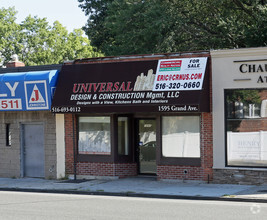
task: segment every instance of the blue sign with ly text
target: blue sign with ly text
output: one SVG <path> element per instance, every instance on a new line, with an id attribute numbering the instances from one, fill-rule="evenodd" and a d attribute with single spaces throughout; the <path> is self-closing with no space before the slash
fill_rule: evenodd
<path id="1" fill-rule="evenodd" d="M 0 111 L 13 111 L 42 110 L 50 110 L 52 98 L 55 88 L 57 82 L 58 72 L 57 70 L 53 70 L 49 71 L 30 72 L 20 73 L 8 73 L 0 75 Z"/>

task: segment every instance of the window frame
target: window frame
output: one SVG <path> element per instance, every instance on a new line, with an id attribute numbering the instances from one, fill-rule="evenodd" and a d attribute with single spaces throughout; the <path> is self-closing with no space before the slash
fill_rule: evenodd
<path id="1" fill-rule="evenodd" d="M 80 114 L 76 116 L 76 148 L 77 162 L 110 162 L 110 163 L 114 162 L 114 116 L 109 114 L 104 114 L 98 115 L 100 114 Z M 109 155 L 93 154 L 79 154 L 79 118 L 82 117 L 109 117 L 110 119 L 110 137 L 111 151 Z"/>
<path id="2" fill-rule="evenodd" d="M 77 114 L 75 118 L 76 124 L 76 128 L 75 126 L 76 132 L 76 139 L 75 144 L 76 142 L 76 148 L 77 162 L 107 163 L 133 163 L 134 161 L 134 139 L 133 120 L 134 120 L 132 115 L 130 114 Z M 110 128 L 111 148 L 111 152 L 109 155 L 93 154 L 79 154 L 78 146 L 79 138 L 79 117 L 110 117 Z M 119 155 L 118 152 L 118 143 L 117 145 L 118 137 L 118 117 L 128 117 L 128 123 L 129 141 L 128 139 L 129 145 L 129 154 L 127 155 Z"/>
<path id="3" fill-rule="evenodd" d="M 159 131 L 158 139 L 160 153 L 160 157 L 158 159 L 158 164 L 161 165 L 173 165 L 196 166 L 201 166 L 201 131 L 201 122 L 202 120 L 201 113 L 191 113 L 189 114 L 164 114 L 160 115 Z M 200 157 L 164 157 L 162 153 L 163 147 L 162 141 L 163 117 L 165 117 L 166 116 L 174 116 L 172 117 L 179 116 L 185 117 L 188 116 L 198 116 L 199 118 L 199 122 L 200 140 Z"/>
<path id="4" fill-rule="evenodd" d="M 6 147 L 11 147 L 12 143 L 12 139 L 11 128 L 11 124 L 10 123 L 6 123 L 5 126 L 6 135 L 5 133 L 6 143 Z"/>
<path id="5" fill-rule="evenodd" d="M 228 89 L 224 89 L 224 131 L 225 149 L 225 167 L 230 167 L 235 168 L 239 167 L 240 168 L 267 168 L 267 164 L 266 166 L 259 166 L 241 165 L 230 165 L 228 162 L 228 150 L 227 143 L 228 145 L 227 132 L 227 123 L 228 119 L 227 102 L 226 97 L 227 99 L 227 92 L 230 90 L 234 91 L 235 90 L 240 90 L 238 91 L 245 90 L 267 90 L 267 89 L 263 88 L 226 88 Z M 236 119 L 239 120 L 253 120 L 258 118 L 239 118 L 241 119 Z"/>
<path id="6" fill-rule="evenodd" d="M 134 118 L 132 114 L 116 114 L 114 117 L 114 137 L 113 135 L 114 141 L 114 162 L 119 163 L 131 163 L 135 162 L 134 159 L 134 150 L 135 142 L 133 124 L 134 126 Z M 129 151 L 128 155 L 123 155 L 119 154 L 118 143 L 118 118 L 120 118 L 121 117 L 127 117 L 128 119 L 128 151 Z"/>
<path id="7" fill-rule="evenodd" d="M 129 117 L 125 116 L 117 116 L 117 120 L 116 121 L 118 125 L 117 128 L 117 138 L 118 142 L 117 140 L 118 148 L 118 156 L 128 156 L 130 153 L 130 142 L 129 125 L 129 121 L 130 121 Z M 120 148 L 120 144 L 122 142 L 119 142 L 120 137 L 118 136 L 120 136 L 119 133 L 120 135 L 119 128 L 119 121 L 120 123 L 119 119 L 121 118 L 122 119 L 127 119 L 125 120 L 120 120 L 126 122 L 124 127 L 122 127 L 126 130 L 125 131 L 124 137 L 126 137 L 124 142 L 123 146 L 121 146 L 122 149 L 124 149 L 125 153 L 121 153 L 119 152 Z"/>
<path id="8" fill-rule="evenodd" d="M 111 121 L 110 117 L 104 116 L 84 116 L 78 118 L 78 122 L 79 126 L 81 123 L 90 124 L 82 131 L 81 132 L 79 127 L 78 136 L 78 154 L 100 155 L 110 155 L 111 153 Z M 82 151 L 80 148 L 80 141 L 81 133 L 83 132 L 88 133 L 88 128 L 93 127 L 94 127 L 95 123 L 97 126 L 101 125 L 99 126 L 104 130 L 97 130 L 94 129 L 90 130 L 89 128 L 89 133 L 92 132 L 109 132 L 108 139 L 107 137 L 108 143 L 105 148 L 104 152 L 99 151 L 99 149 L 101 145 L 103 142 L 102 142 L 99 144 L 94 146 L 93 148 L 95 148 L 95 151 L 91 150 L 92 151 Z M 85 121 L 79 120 L 82 119 L 83 119 L 83 117 Z M 105 128 L 103 129 L 103 125 Z M 99 119 L 99 123 L 98 121 Z"/>

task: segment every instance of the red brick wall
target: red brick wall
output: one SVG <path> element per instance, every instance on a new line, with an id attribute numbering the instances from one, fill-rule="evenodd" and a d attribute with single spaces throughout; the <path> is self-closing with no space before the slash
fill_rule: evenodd
<path id="1" fill-rule="evenodd" d="M 124 177 L 137 175 L 137 165 L 134 163 L 124 163 L 120 164 L 106 163 L 96 163 L 82 162 L 78 162 L 76 165 L 76 174 L 79 175 L 105 176 L 113 176 Z M 73 118 L 72 114 L 65 114 L 65 148 L 66 170 L 66 174 L 73 174 L 74 172 L 74 168 L 73 164 L 74 160 L 73 139 Z M 75 127 L 76 120 L 74 123 L 74 134 L 76 134 L 76 125 Z M 77 151 L 77 145 L 76 147 L 75 145 L 76 149 Z M 75 142 L 76 144 L 76 139 Z"/>
<path id="2" fill-rule="evenodd" d="M 211 181 L 213 177 L 213 170 L 212 172 L 213 162 L 213 134 L 212 117 L 212 113 L 204 113 L 202 114 L 201 131 L 201 166 L 203 170 L 203 175 L 202 180 L 206 180 L 205 181 L 209 178 Z"/>
<path id="3" fill-rule="evenodd" d="M 72 174 L 74 173 L 73 164 L 74 160 L 73 153 L 73 125 L 72 114 L 65 114 L 65 152 L 66 174 Z M 76 132 L 76 128 L 74 126 L 74 132 Z"/>
<path id="4" fill-rule="evenodd" d="M 203 169 L 200 167 L 181 166 L 169 165 L 161 165 L 157 167 L 157 178 L 160 179 L 171 179 L 190 180 L 202 180 L 203 178 Z M 187 170 L 187 174 L 184 173 L 184 170 Z"/>
<path id="5" fill-rule="evenodd" d="M 201 155 L 201 167 L 187 166 L 161 165 L 157 166 L 157 173 L 158 179 L 177 179 L 194 180 L 205 181 L 212 180 L 213 153 L 212 146 L 212 113 L 201 113 L 201 150 L 200 148 Z M 134 163 L 129 164 L 129 163 L 114 164 L 112 163 L 100 163 L 78 162 L 76 168 L 77 175 L 107 176 L 113 176 L 124 177 L 137 175 L 137 165 Z M 73 129 L 72 114 L 65 114 L 65 126 L 66 160 L 66 174 L 73 174 L 73 160 L 74 162 L 73 153 Z M 188 170 L 188 174 L 184 174 L 184 170 Z M 74 130 L 74 131 L 76 135 L 76 130 Z"/>
<path id="6" fill-rule="evenodd" d="M 173 179 L 188 180 L 209 181 L 213 180 L 213 138 L 212 115 L 212 78 L 211 63 L 211 59 L 208 59 L 208 63 L 207 65 L 209 69 L 210 83 L 210 109 L 211 113 L 201 113 L 201 132 L 200 130 L 201 136 L 200 148 L 201 158 L 201 167 L 191 166 L 185 166 L 163 165 L 157 166 L 157 173 L 158 179 Z M 187 174 L 184 174 L 184 170 L 187 170 Z"/>
<path id="7" fill-rule="evenodd" d="M 136 164 L 132 163 L 115 164 L 111 163 L 92 163 L 84 162 L 81 162 L 77 163 L 77 175 L 82 175 L 101 176 L 113 176 L 124 177 L 133 176 L 137 175 L 137 169 Z"/>
<path id="8" fill-rule="evenodd" d="M 266 131 L 267 125 L 267 120 L 263 118 L 259 118 L 257 119 L 245 119 L 241 121 L 239 126 L 236 130 L 240 132 L 258 132 L 262 130 L 262 131 Z"/>
<path id="9" fill-rule="evenodd" d="M 211 181 L 213 177 L 212 173 L 213 160 L 212 135 L 212 113 L 201 113 L 201 143 L 200 149 L 201 157 L 201 167 L 189 166 L 162 165 L 157 166 L 157 173 L 158 179 L 171 179 L 190 180 L 207 181 Z M 187 170 L 187 174 L 184 173 L 184 170 Z"/>

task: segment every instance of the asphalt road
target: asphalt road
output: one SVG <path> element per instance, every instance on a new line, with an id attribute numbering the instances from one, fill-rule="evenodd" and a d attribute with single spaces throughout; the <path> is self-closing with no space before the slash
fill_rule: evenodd
<path id="1" fill-rule="evenodd" d="M 11 219 L 28 220 L 35 219 L 76 219 L 74 220 L 83 219 L 107 220 L 148 219 L 154 220 L 173 219 L 191 220 L 202 219 L 224 219 L 243 220 L 266 219 L 267 213 L 267 203 L 259 203 L 261 204 L 246 202 L 213 201 L 193 200 L 181 200 L 161 199 L 139 198 L 104 196 L 77 195 L 61 194 L 29 193 L 23 192 L 0 192 L 0 219 L 6 220 Z"/>

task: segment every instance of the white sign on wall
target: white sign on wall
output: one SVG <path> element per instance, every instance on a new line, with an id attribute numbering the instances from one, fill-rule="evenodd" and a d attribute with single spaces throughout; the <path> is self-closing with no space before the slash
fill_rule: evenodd
<path id="1" fill-rule="evenodd" d="M 205 73 L 206 65 L 207 61 L 207 57 L 199 57 L 197 58 L 193 58 L 173 59 L 159 60 L 158 63 L 155 80 L 154 82 L 153 91 L 174 91 L 181 90 L 201 90 Z"/>
<path id="2" fill-rule="evenodd" d="M 200 133 L 182 132 L 178 133 L 174 133 L 165 135 L 163 135 L 162 140 L 162 147 L 163 145 L 162 151 L 162 155 L 165 157 L 196 157 L 196 158 L 200 157 Z"/>
<path id="3" fill-rule="evenodd" d="M 228 161 L 256 161 L 266 161 L 267 159 L 267 132 L 265 131 L 261 131 L 257 132 L 227 132 L 227 137 L 228 157 Z"/>

